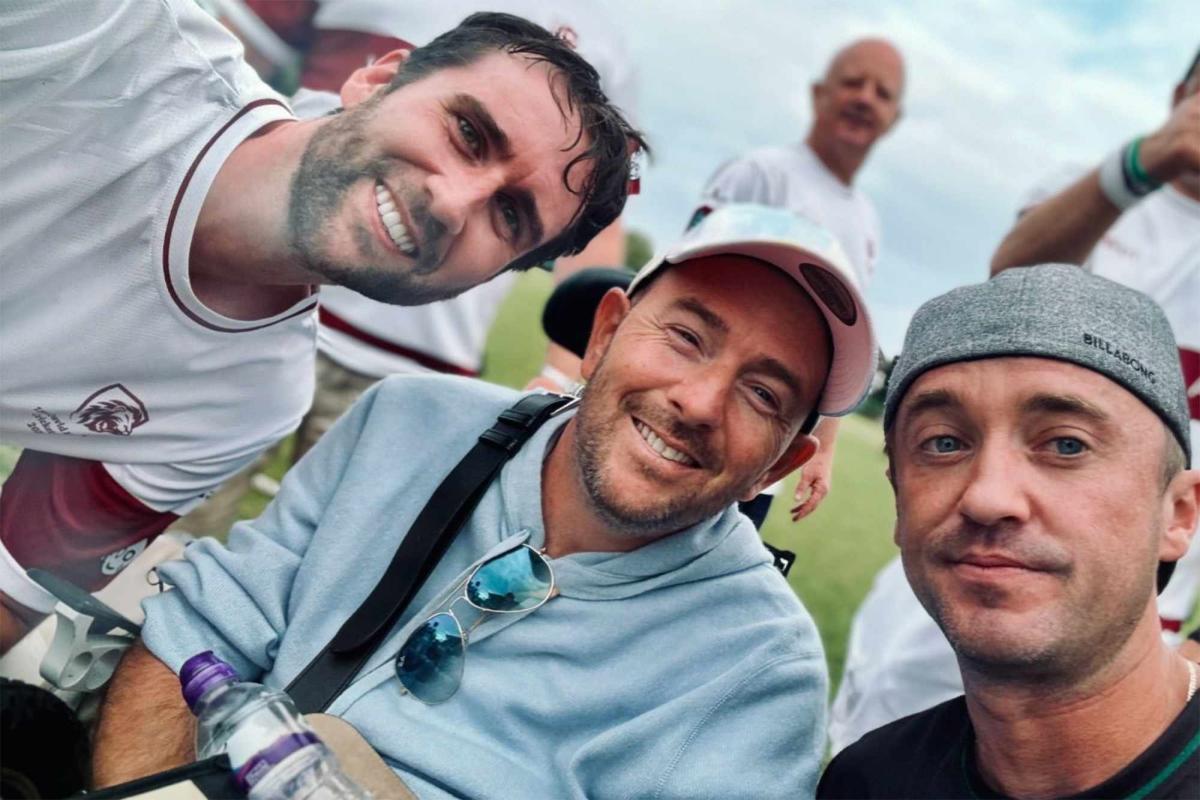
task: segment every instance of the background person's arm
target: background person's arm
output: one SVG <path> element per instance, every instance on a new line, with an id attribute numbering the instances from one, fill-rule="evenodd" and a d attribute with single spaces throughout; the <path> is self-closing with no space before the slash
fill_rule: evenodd
<path id="1" fill-rule="evenodd" d="M 93 785 L 98 788 L 114 785 L 186 764 L 194 760 L 195 722 L 183 699 L 178 678 L 173 671 L 149 652 L 139 639 L 125 654 L 109 685 L 95 734 L 93 756 Z"/>
<path id="2" fill-rule="evenodd" d="M 796 485 L 794 497 L 794 504 L 790 511 L 793 521 L 798 521 L 815 511 L 830 490 L 836 438 L 840 423 L 839 418 L 823 417 L 814 433 L 819 442 L 819 447 L 815 455 L 801 467 L 801 474 Z"/>
<path id="3" fill-rule="evenodd" d="M 1103 193 L 1099 180 L 1099 170 L 1095 169 L 1059 193 L 1027 209 L 1001 243 L 993 257 L 990 270 L 992 275 L 1010 267 L 1052 262 L 1082 264 L 1100 239 L 1123 212 Z M 1183 180 L 1195 191 L 1200 191 L 1200 92 L 1179 100 L 1167 122 L 1158 130 L 1144 138 L 1140 147 L 1140 163 L 1150 177 L 1163 184 Z"/>
<path id="4" fill-rule="evenodd" d="M 1002 241 L 992 259 L 990 274 L 995 275 L 1007 268 L 1041 263 L 1056 262 L 1081 265 L 1104 234 L 1122 213 L 1103 193 L 1100 187 L 1097 170 L 1093 169 L 1085 176 L 1057 194 L 1023 212 L 1018 221 Z"/>
<path id="5" fill-rule="evenodd" d="M 756 163 L 747 158 L 738 158 L 722 164 L 710 178 L 701 193 L 701 203 L 756 203 L 764 205 L 779 205 L 772 202 L 766 174 Z"/>

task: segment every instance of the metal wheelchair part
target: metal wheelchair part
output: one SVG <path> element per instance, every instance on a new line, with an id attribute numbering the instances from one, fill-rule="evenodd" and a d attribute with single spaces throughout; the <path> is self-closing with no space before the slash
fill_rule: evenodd
<path id="1" fill-rule="evenodd" d="M 56 621 L 53 639 L 38 671 L 54 693 L 73 708 L 78 708 L 83 700 L 105 685 L 115 670 L 123 653 L 136 639 L 141 627 L 73 584 L 37 569 L 30 569 L 29 576 L 60 599 L 55 608 Z"/>

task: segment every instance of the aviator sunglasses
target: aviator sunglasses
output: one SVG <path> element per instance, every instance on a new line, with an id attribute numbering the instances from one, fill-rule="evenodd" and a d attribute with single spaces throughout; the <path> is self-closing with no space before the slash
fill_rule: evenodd
<path id="1" fill-rule="evenodd" d="M 449 699 L 459 688 L 463 674 L 468 635 L 452 608 L 461 599 L 480 611 L 494 613 L 521 613 L 537 609 L 554 595 L 554 576 L 548 559 L 538 550 L 524 544 L 516 549 L 487 560 L 476 567 L 464 582 L 461 594 L 457 594 L 444 610 L 431 616 L 409 635 L 395 659 L 395 671 L 402 685 L 415 698 L 427 704 L 441 703 Z M 470 629 L 482 622 L 482 615 Z"/>

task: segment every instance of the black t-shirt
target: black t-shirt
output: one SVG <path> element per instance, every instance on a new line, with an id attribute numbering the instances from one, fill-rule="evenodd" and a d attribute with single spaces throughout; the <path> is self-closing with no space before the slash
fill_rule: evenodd
<path id="1" fill-rule="evenodd" d="M 974 735 L 963 696 L 873 730 L 837 755 L 825 770 L 817 790 L 817 798 L 1003 798 L 983 782 L 974 758 Z M 1154 743 L 1123 770 L 1099 785 L 1073 796 L 1080 798 L 1200 798 L 1200 692 Z"/>

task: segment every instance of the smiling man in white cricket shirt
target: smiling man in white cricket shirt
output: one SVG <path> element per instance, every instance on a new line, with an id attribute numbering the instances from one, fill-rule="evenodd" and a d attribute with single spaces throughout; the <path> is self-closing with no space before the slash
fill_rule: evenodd
<path id="1" fill-rule="evenodd" d="M 607 101 L 590 66 L 558 39 L 535 25 L 508 15 L 477 15 L 418 51 L 389 53 L 354 73 L 341 88 L 344 112 L 300 122 L 245 63 L 237 40 L 188 0 L 6 2 L 0 12 L 0 139 L 5 192 L 0 193 L 0 247 L 5 259 L 0 301 L 5 346 L 0 351 L 0 438 L 25 449 L 0 498 L 0 650 L 54 602 L 24 571 L 39 566 L 93 590 L 103 585 L 170 523 L 297 425 L 311 398 L 317 284 L 337 283 L 392 303 L 421 303 L 456 294 L 509 268 L 522 268 L 580 248 L 619 214 L 628 190 L 630 145 L 641 140 Z"/>

